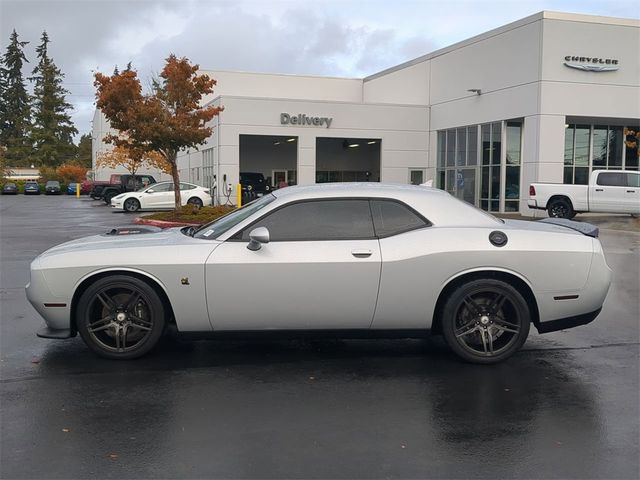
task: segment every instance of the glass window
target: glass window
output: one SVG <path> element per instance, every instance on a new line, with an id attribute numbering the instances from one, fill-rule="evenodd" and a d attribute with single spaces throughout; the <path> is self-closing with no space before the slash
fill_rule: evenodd
<path id="1" fill-rule="evenodd" d="M 458 128 L 456 131 L 457 140 L 456 153 L 456 166 L 466 166 L 466 147 L 467 143 L 466 132 L 466 128 Z"/>
<path id="2" fill-rule="evenodd" d="M 627 173 L 627 186 L 630 187 L 639 188 L 640 186 L 640 173 Z"/>
<path id="3" fill-rule="evenodd" d="M 180 183 L 180 189 L 183 190 L 190 190 L 195 188 L 196 186 L 192 184 L 182 183 Z"/>
<path id="4" fill-rule="evenodd" d="M 262 197 L 252 202 L 246 204 L 228 214 L 198 228 L 194 236 L 198 238 L 214 239 L 248 218 L 252 215 L 265 207 L 275 199 L 274 195 L 270 194 Z"/>
<path id="5" fill-rule="evenodd" d="M 173 183 L 160 183 L 152 185 L 146 191 L 153 190 L 152 194 L 153 193 L 174 191 L 173 190 Z"/>
<path id="6" fill-rule="evenodd" d="M 414 169 L 410 170 L 410 184 L 415 185 L 419 185 L 423 183 L 424 183 L 424 179 L 425 171 L 424 169 Z"/>
<path id="7" fill-rule="evenodd" d="M 507 165 L 519 165 L 521 161 L 521 127 L 520 123 L 512 122 L 507 122 L 507 129 L 506 133 L 507 137 L 507 148 L 506 159 Z"/>
<path id="8" fill-rule="evenodd" d="M 627 127 L 624 129 L 625 145 L 625 168 L 630 169 L 638 169 L 639 165 L 639 160 L 640 150 L 638 147 L 640 140 L 640 128 L 636 127 Z"/>
<path id="9" fill-rule="evenodd" d="M 595 126 L 593 133 L 593 152 L 592 163 L 593 167 L 603 167 L 607 165 L 607 161 L 608 145 L 609 141 L 607 127 L 605 126 Z"/>
<path id="10" fill-rule="evenodd" d="M 446 139 L 446 131 L 438 131 L 437 137 L 438 159 L 438 167 L 443 168 L 445 165 Z"/>
<path id="11" fill-rule="evenodd" d="M 490 131 L 490 126 L 487 124 L 481 126 L 482 150 L 482 165 L 490 165 L 491 142 Z"/>
<path id="12" fill-rule="evenodd" d="M 576 166 L 575 171 L 574 183 L 577 184 L 587 185 L 588 184 L 589 176 L 589 167 L 577 167 Z"/>
<path id="13" fill-rule="evenodd" d="M 608 135 L 608 164 L 609 168 L 622 168 L 623 136 L 623 128 L 614 126 L 609 128 Z"/>
<path id="14" fill-rule="evenodd" d="M 455 130 L 447 130 L 447 148 L 447 166 L 455 166 Z"/>
<path id="15" fill-rule="evenodd" d="M 309 241 L 362 239 L 375 238 L 370 208 L 368 200 L 324 200 L 320 201 L 309 201 L 291 204 L 270 213 L 247 228 L 242 233 L 242 240 L 248 241 L 250 231 L 259 227 L 266 227 L 269 231 L 271 241 Z"/>
<path id="16" fill-rule="evenodd" d="M 467 164 L 474 166 L 478 164 L 478 148 L 477 144 L 478 138 L 478 130 L 477 126 L 468 127 L 468 155 Z"/>
<path id="17" fill-rule="evenodd" d="M 429 225 L 425 221 L 409 208 L 405 205 L 399 202 L 388 200 L 371 200 L 371 207 L 376 235 L 379 237 L 385 237 L 424 227 Z"/>
<path id="18" fill-rule="evenodd" d="M 491 164 L 495 165 L 499 165 L 501 160 L 501 123 L 498 122 L 491 124 L 491 135 L 492 139 L 491 154 Z"/>
<path id="19" fill-rule="evenodd" d="M 622 173 L 614 172 L 603 172 L 598 175 L 596 184 L 604 186 L 627 186 L 627 181 L 626 174 Z"/>
<path id="20" fill-rule="evenodd" d="M 588 167 L 589 163 L 589 150 L 590 130 L 590 126 L 576 126 L 575 133 L 575 147 L 574 162 L 576 166 L 583 166 Z"/>
<path id="21" fill-rule="evenodd" d="M 565 128 L 565 138 L 564 161 L 564 165 L 573 165 L 574 141 L 574 125 L 567 125 Z M 573 183 L 571 182 L 564 182 L 567 183 Z M 572 171 L 571 176 L 572 178 Z"/>
<path id="22" fill-rule="evenodd" d="M 506 169 L 505 197 L 505 199 L 519 199 L 520 175 L 520 166 L 507 166 Z"/>

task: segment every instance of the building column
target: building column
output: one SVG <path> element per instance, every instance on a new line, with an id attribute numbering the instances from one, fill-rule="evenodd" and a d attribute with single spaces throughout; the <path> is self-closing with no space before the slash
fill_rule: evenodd
<path id="1" fill-rule="evenodd" d="M 520 206 L 520 211 L 523 216 L 543 217 L 547 214 L 540 210 L 529 209 L 527 204 L 529 187 L 531 183 L 541 182 L 562 183 L 563 179 L 565 125 L 565 117 L 557 115 L 533 115 L 524 118 L 524 130 Z"/>
<path id="2" fill-rule="evenodd" d="M 302 135 L 298 137 L 297 173 L 297 185 L 308 185 L 315 184 L 316 174 L 316 137 L 313 135 Z"/>

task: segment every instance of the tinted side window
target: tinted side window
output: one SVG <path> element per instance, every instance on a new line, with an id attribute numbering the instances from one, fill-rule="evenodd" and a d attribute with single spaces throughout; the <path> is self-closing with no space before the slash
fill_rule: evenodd
<path id="1" fill-rule="evenodd" d="M 194 188 L 195 188 L 195 186 L 191 184 L 181 183 L 180 184 L 180 190 L 190 190 Z"/>
<path id="2" fill-rule="evenodd" d="M 640 186 L 640 174 L 636 173 L 627 173 L 627 186 L 632 187 L 639 188 Z"/>
<path id="3" fill-rule="evenodd" d="M 604 173 L 605 172 L 598 174 L 597 180 L 597 184 L 604 186 L 626 186 L 627 184 L 626 176 L 624 173 L 610 172 Z"/>
<path id="4" fill-rule="evenodd" d="M 173 184 L 166 183 L 164 184 L 160 184 L 154 185 L 150 188 L 155 192 L 157 193 L 160 192 L 166 192 L 173 191 Z"/>
<path id="5" fill-rule="evenodd" d="M 371 200 L 371 206 L 376 234 L 380 237 L 389 236 L 412 230 L 430 225 L 405 205 L 398 202 L 387 200 Z"/>
<path id="6" fill-rule="evenodd" d="M 270 241 L 295 241 L 364 239 L 375 237 L 368 200 L 327 200 L 325 201 L 311 201 L 292 204 L 275 211 L 247 228 L 242 233 L 242 239 L 248 241 L 250 231 L 258 227 L 264 226 L 270 231 Z"/>

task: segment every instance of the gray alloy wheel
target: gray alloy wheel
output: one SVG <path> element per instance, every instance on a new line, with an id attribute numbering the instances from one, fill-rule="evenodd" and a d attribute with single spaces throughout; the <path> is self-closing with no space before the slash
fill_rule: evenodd
<path id="1" fill-rule="evenodd" d="M 467 283 L 456 289 L 446 302 L 443 312 L 442 329 L 447 343 L 456 354 L 467 361 L 485 364 L 496 363 L 509 357 L 523 345 L 529 333 L 531 319 L 527 302 L 517 290 L 503 281 L 491 279 L 479 279 Z"/>
<path id="2" fill-rule="evenodd" d="M 140 207 L 140 203 L 137 199 L 133 198 L 128 198 L 124 203 L 123 207 L 125 211 L 130 212 L 135 212 L 139 210 L 141 206 Z"/>
<path id="3" fill-rule="evenodd" d="M 99 355 L 111 359 L 132 359 L 144 355 L 156 345 L 165 328 L 166 322 L 164 304 L 154 289 L 147 283 L 137 278 L 123 275 L 115 275 L 98 279 L 81 295 L 76 311 L 76 325 L 79 333 L 89 348 Z"/>
<path id="4" fill-rule="evenodd" d="M 552 200 L 548 207 L 548 213 L 550 217 L 557 218 L 572 219 L 575 215 L 571 203 L 565 199 L 560 198 Z"/>
<path id="5" fill-rule="evenodd" d="M 203 204 L 202 200 L 198 197 L 192 197 L 186 202 L 191 205 L 196 205 L 198 208 L 202 208 Z"/>

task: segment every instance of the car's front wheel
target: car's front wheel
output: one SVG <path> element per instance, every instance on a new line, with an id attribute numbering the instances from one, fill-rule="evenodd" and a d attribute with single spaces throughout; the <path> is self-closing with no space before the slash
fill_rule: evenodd
<path id="1" fill-rule="evenodd" d="M 162 301 L 154 289 L 147 283 L 137 278 L 123 275 L 115 275 L 98 279 L 81 295 L 76 311 L 76 325 L 79 333 L 89 348 L 99 355 L 111 359 L 134 359 L 147 353 L 155 346 L 162 335 L 166 324 L 165 309 Z"/>
<path id="2" fill-rule="evenodd" d="M 203 201 L 198 197 L 192 197 L 186 202 L 190 205 L 193 205 L 199 207 L 197 208 L 202 208 L 203 204 Z"/>
<path id="3" fill-rule="evenodd" d="M 448 298 L 443 309 L 442 328 L 446 342 L 457 355 L 469 362 L 487 364 L 499 362 L 509 357 L 523 345 L 529 333 L 531 317 L 528 304 L 521 294 L 514 287 L 502 281 L 493 279 L 478 279 L 469 282 L 456 289 Z"/>
<path id="4" fill-rule="evenodd" d="M 140 203 L 137 199 L 133 198 L 130 198 L 124 201 L 124 210 L 132 213 L 137 211 L 141 208 Z"/>

